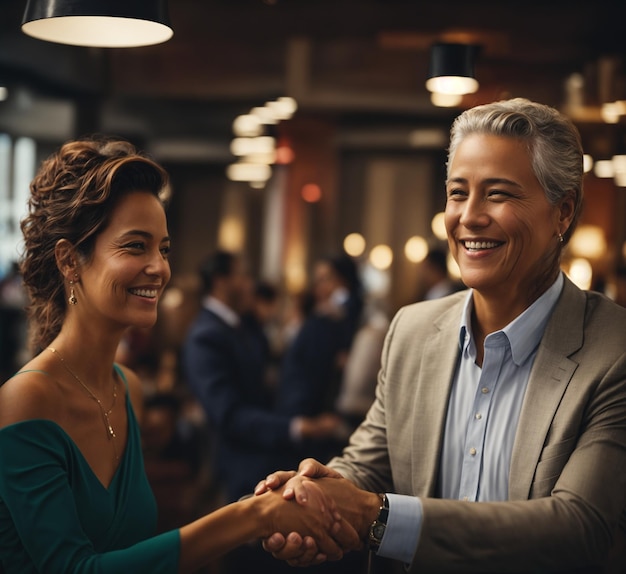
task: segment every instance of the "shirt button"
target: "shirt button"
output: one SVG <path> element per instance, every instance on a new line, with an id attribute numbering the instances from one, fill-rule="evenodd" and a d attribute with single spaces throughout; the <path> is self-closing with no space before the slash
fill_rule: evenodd
<path id="1" fill-rule="evenodd" d="M 489 393 L 489 388 L 485 387 L 484 386 L 481 390 L 482 393 L 485 394 Z"/>
<path id="2" fill-rule="evenodd" d="M 477 452 L 475 448 L 471 447 L 469 451 L 470 455 L 475 456 Z"/>
<path id="3" fill-rule="evenodd" d="M 476 413 L 475 415 L 475 419 L 478 420 L 482 419 L 482 414 L 480 413 Z"/>

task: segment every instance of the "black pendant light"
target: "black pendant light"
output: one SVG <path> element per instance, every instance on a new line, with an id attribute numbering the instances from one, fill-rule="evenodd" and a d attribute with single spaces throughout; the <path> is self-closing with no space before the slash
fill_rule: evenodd
<path id="1" fill-rule="evenodd" d="M 100 47 L 136 47 L 161 43 L 170 39 L 173 34 L 167 11 L 167 0 L 28 0 L 22 23 L 22 31 L 30 36 L 43 40 L 70 45 Z"/>
<path id="2" fill-rule="evenodd" d="M 474 67 L 478 46 L 471 44 L 447 43 L 438 43 L 431 46 L 429 73 L 429 78 L 426 83 L 427 90 L 436 93 L 454 95 L 462 95 L 477 92 L 479 85 L 474 73 Z"/>

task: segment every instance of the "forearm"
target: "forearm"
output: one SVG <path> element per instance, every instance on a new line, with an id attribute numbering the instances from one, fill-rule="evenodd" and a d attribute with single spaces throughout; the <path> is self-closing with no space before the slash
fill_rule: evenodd
<path id="1" fill-rule="evenodd" d="M 605 560 L 613 533 L 592 513 L 583 512 L 580 506 L 569 501 L 549 497 L 528 501 L 477 503 L 423 498 L 424 522 L 411 572 L 418 573 L 434 569 L 446 572 L 471 572 L 477 570 L 502 573 L 567 570 L 601 563 Z"/>
<path id="2" fill-rule="evenodd" d="M 258 502 L 259 496 L 227 505 L 185 526 L 180 529 L 180 542 L 181 546 L 179 568 L 180 573 L 188 573 L 196 571 L 222 555 L 251 540 L 271 534 L 266 531 L 263 526 L 263 508 Z"/>
<path id="3" fill-rule="evenodd" d="M 343 536 L 344 528 L 336 512 L 336 504 L 314 483 L 309 481 L 302 492 L 306 492 L 306 500 L 302 505 L 294 500 L 287 500 L 283 495 L 283 488 L 248 498 L 228 505 L 181 529 L 181 545 L 180 572 L 192 572 L 232 549 L 249 541 L 259 538 L 266 538 L 275 533 L 279 533 L 285 536 L 294 531 L 313 538 L 322 552 L 331 559 L 339 559 L 342 554 L 342 547 L 348 550 L 356 548 L 358 544 L 355 533 L 353 539 L 349 532 Z M 335 535 L 348 542 L 340 546 L 334 539 Z"/>

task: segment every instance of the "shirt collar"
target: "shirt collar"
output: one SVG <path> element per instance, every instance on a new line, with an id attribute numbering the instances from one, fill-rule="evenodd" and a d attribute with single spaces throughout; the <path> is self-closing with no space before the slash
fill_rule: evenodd
<path id="1" fill-rule="evenodd" d="M 202 304 L 204 308 L 214 313 L 231 327 L 236 327 L 240 324 L 240 319 L 237 313 L 221 301 L 212 296 L 208 295 L 203 299 Z"/>
<path id="2" fill-rule="evenodd" d="M 564 284 L 563 273 L 560 272 L 555 282 L 528 308 L 500 331 L 506 335 L 510 345 L 512 358 L 516 365 L 522 364 L 539 344 L 552 311 L 560 295 Z M 472 343 L 471 320 L 471 315 L 473 308 L 473 290 L 470 290 L 464 304 L 459 335 L 459 344 L 461 349 Z"/>

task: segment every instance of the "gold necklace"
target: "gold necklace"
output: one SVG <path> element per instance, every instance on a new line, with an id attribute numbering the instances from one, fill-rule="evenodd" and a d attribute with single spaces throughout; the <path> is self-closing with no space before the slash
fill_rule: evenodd
<path id="1" fill-rule="evenodd" d="M 116 404 L 117 395 L 116 388 L 116 382 L 114 379 L 113 390 L 113 401 L 110 409 L 106 410 L 105 409 L 101 401 L 91 390 L 69 367 L 63 358 L 56 349 L 52 347 L 48 347 L 47 349 L 57 356 L 65 369 L 87 392 L 92 399 L 96 402 L 102 414 L 105 427 L 108 438 L 112 441 L 116 460 L 119 460 L 116 442 L 116 435 L 109 418 Z"/>

